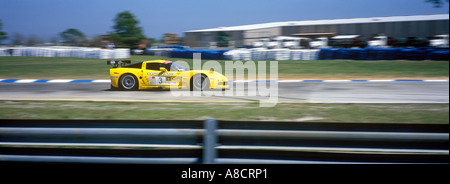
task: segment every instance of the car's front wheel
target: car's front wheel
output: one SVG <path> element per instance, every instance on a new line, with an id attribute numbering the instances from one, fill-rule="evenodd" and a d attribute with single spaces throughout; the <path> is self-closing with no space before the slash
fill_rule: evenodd
<path id="1" fill-rule="evenodd" d="M 198 75 L 194 75 L 191 80 L 191 85 L 190 87 L 192 91 L 201 91 L 208 90 L 210 87 L 210 81 L 208 77 L 206 75 L 202 74 L 196 74 Z"/>
<path id="2" fill-rule="evenodd" d="M 138 88 L 138 81 L 136 77 L 134 75 L 130 74 L 126 74 L 122 76 L 119 81 L 119 85 L 120 89 L 125 90 L 131 91 L 133 90 L 137 90 Z"/>

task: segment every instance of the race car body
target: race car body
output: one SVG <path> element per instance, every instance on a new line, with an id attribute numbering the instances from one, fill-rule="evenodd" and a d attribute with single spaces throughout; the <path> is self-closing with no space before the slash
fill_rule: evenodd
<path id="1" fill-rule="evenodd" d="M 228 79 L 220 73 L 208 70 L 209 71 L 201 70 L 195 70 L 189 71 L 185 68 L 170 61 L 162 60 L 145 61 L 140 63 L 130 64 L 131 62 L 127 60 L 123 61 L 108 61 L 107 65 L 115 65 L 110 70 L 111 87 L 123 90 L 137 90 L 155 88 L 169 88 L 188 89 L 198 91 L 213 89 L 220 89 L 224 90 L 229 88 Z"/>

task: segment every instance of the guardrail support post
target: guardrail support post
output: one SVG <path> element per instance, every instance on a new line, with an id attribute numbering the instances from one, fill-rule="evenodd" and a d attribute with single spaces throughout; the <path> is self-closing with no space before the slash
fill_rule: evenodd
<path id="1" fill-rule="evenodd" d="M 209 119 L 204 121 L 204 127 L 205 131 L 204 135 L 203 154 L 203 164 L 213 164 L 215 163 L 215 159 L 217 156 L 217 151 L 215 147 L 217 142 L 217 136 L 216 132 L 218 121 L 213 119 Z"/>

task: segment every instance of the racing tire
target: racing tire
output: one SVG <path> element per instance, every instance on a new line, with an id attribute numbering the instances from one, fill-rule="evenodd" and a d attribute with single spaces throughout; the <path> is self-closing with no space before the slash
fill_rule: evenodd
<path id="1" fill-rule="evenodd" d="M 129 91 L 133 91 L 137 90 L 139 85 L 138 82 L 137 78 L 134 75 L 130 74 L 126 74 L 122 76 L 121 76 L 119 80 L 119 88 L 122 90 Z"/>
<path id="2" fill-rule="evenodd" d="M 208 77 L 206 75 L 202 74 L 196 74 L 198 75 L 194 75 L 191 79 L 190 86 L 190 90 L 193 91 L 204 91 L 209 89 L 210 87 L 210 81 Z"/>

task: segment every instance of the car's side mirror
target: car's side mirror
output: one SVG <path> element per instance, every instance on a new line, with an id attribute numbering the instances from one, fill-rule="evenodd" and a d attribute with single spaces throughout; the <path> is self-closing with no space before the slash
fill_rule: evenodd
<path id="1" fill-rule="evenodd" d="M 168 72 L 168 70 L 164 67 L 160 67 L 160 71 L 164 72 Z"/>

